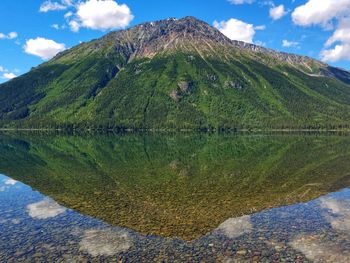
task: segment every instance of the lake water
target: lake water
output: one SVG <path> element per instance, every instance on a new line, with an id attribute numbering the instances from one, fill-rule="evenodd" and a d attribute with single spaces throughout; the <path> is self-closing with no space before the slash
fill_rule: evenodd
<path id="1" fill-rule="evenodd" d="M 23 133 L 19 134 L 6 133 L 0 136 L 0 262 L 61 262 L 101 261 L 112 262 L 325 262 L 350 262 L 350 188 L 350 141 L 350 137 L 341 135 L 210 135 L 206 134 L 146 135 L 64 135 Z"/>

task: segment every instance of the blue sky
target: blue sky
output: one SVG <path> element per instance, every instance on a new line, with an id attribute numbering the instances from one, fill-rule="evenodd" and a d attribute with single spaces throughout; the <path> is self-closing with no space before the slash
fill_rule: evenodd
<path id="1" fill-rule="evenodd" d="M 350 0 L 275 0 L 271 1 L 261 0 L 152 0 L 127 0 L 123 1 L 105 0 L 21 0 L 1 0 L 0 7 L 0 83 L 22 74 L 48 59 L 58 52 L 75 45 L 82 41 L 87 41 L 100 37 L 110 31 L 129 27 L 147 21 L 151 21 L 174 17 L 179 18 L 191 15 L 203 20 L 215 26 L 230 38 L 247 41 L 277 50 L 311 56 L 317 59 L 321 59 L 332 65 L 350 69 Z"/>

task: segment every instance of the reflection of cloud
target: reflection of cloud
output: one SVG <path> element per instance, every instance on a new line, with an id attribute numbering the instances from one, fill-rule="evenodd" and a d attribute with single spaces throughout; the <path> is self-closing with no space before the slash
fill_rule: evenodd
<path id="1" fill-rule="evenodd" d="M 121 252 L 127 251 L 132 245 L 132 240 L 127 231 L 118 231 L 110 229 L 104 230 L 86 230 L 82 239 L 80 243 L 80 249 L 86 251 L 93 256 L 105 255 L 106 256 L 111 256 Z"/>
<path id="2" fill-rule="evenodd" d="M 347 241 L 350 233 L 350 205 L 346 199 L 337 199 L 330 197 L 319 198 L 322 214 L 326 221 L 332 226 L 333 230 L 338 231 L 337 238 L 329 239 L 324 236 L 303 234 L 296 237 L 289 244 L 295 249 L 301 252 L 310 260 L 317 262 L 336 262 L 341 263 L 350 262 L 350 252 L 346 248 L 346 243 L 344 246 L 344 239 L 340 238 L 342 235 Z"/>
<path id="3" fill-rule="evenodd" d="M 36 203 L 30 204 L 27 207 L 27 211 L 29 215 L 33 218 L 38 219 L 45 219 L 55 217 L 65 212 L 66 208 L 63 207 L 54 201 L 50 199 L 43 199 L 45 200 Z"/>
<path id="4" fill-rule="evenodd" d="M 321 205 L 320 203 L 321 208 L 329 210 L 323 214 L 326 220 L 332 225 L 333 229 L 340 231 L 349 232 L 350 234 L 350 206 L 347 201 L 334 199 L 334 198 L 325 197 L 320 199 L 321 201 Z"/>
<path id="5" fill-rule="evenodd" d="M 252 224 L 250 218 L 250 216 L 246 215 L 248 216 L 244 216 L 237 218 L 232 218 L 227 220 L 220 225 L 217 229 L 223 232 L 227 237 L 232 238 L 236 238 L 246 233 L 249 233 L 252 229 Z"/>
<path id="6" fill-rule="evenodd" d="M 10 178 L 5 178 L 7 179 L 3 179 L 2 182 L 1 180 L 2 184 L 0 187 L 0 192 L 3 192 L 9 189 L 10 187 L 15 185 L 18 181 L 15 180 Z"/>
<path id="7" fill-rule="evenodd" d="M 13 219 L 12 218 L 11 223 L 16 224 L 20 224 L 21 222 L 21 220 L 17 218 L 15 219 Z"/>
<path id="8" fill-rule="evenodd" d="M 18 181 L 15 180 L 10 178 L 11 179 L 4 180 L 4 184 L 7 185 L 11 185 L 11 186 L 16 184 Z"/>
<path id="9" fill-rule="evenodd" d="M 344 251 L 344 248 L 342 249 L 340 244 L 336 243 L 338 242 L 322 241 L 322 236 L 314 236 L 304 234 L 306 235 L 300 235 L 294 238 L 290 243 L 291 246 L 302 253 L 310 260 L 317 262 L 334 262 L 343 263 L 350 262 L 350 255 L 349 251 Z"/>

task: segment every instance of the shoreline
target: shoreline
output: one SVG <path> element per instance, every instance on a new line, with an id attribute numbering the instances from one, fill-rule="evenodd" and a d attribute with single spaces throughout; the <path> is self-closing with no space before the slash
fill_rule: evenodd
<path id="1" fill-rule="evenodd" d="M 8 131 L 13 132 L 51 132 L 74 133 L 91 133 L 99 133 L 103 132 L 110 133 L 149 133 L 147 132 L 156 133 L 243 133 L 261 133 L 270 132 L 293 133 L 299 132 L 306 133 L 321 133 L 332 132 L 339 133 L 337 132 L 346 133 L 350 133 L 350 129 L 72 129 L 74 130 L 69 129 L 31 128 L 0 128 L 0 132 Z"/>

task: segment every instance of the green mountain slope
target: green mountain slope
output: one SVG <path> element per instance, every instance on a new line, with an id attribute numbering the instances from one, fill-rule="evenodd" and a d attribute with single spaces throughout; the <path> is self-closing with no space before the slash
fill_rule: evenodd
<path id="1" fill-rule="evenodd" d="M 310 58 L 277 52 L 250 44 L 230 40 L 209 25 L 192 17 L 187 17 L 180 20 L 172 19 L 143 24 L 124 31 L 113 32 L 100 39 L 79 45 L 60 54 L 26 74 L 0 86 L 0 118 L 2 126 L 39 127 L 67 127 L 72 125 L 83 128 L 100 126 L 105 127 L 150 128 L 270 128 L 331 128 L 348 127 L 350 120 L 350 73 L 341 69 L 333 68 Z"/>

